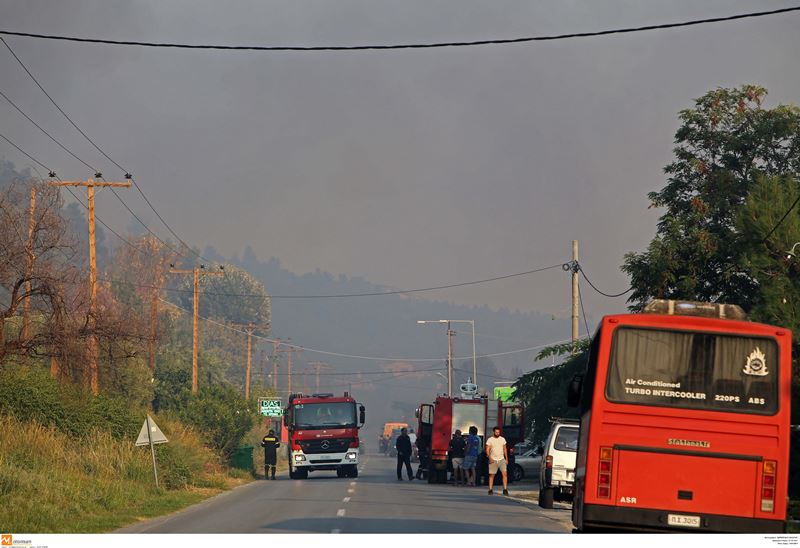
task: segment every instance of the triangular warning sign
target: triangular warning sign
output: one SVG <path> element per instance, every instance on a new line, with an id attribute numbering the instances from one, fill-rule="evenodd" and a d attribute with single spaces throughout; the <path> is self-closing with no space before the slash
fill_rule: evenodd
<path id="1" fill-rule="evenodd" d="M 153 444 L 167 443 L 168 441 L 164 434 L 149 415 L 148 415 L 141 429 L 135 445 L 137 446 L 149 445 L 152 439 Z M 150 431 L 148 437 L 148 423 Z"/>

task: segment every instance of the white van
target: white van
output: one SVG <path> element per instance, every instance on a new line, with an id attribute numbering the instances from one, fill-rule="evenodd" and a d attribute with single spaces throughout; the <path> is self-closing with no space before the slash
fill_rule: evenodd
<path id="1" fill-rule="evenodd" d="M 540 489 L 539 494 L 539 505 L 544 508 L 552 508 L 554 500 L 571 500 L 573 493 L 579 429 L 578 421 L 566 419 L 555 419 L 544 447 L 539 476 Z"/>

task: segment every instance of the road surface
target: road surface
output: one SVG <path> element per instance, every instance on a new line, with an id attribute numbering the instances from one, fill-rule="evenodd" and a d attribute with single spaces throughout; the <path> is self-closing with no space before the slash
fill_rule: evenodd
<path id="1" fill-rule="evenodd" d="M 289 480 L 286 473 L 275 481 L 259 480 L 220 495 L 177 513 L 132 525 L 117 532 L 124 533 L 567 533 L 571 531 L 570 512 L 566 507 L 545 511 L 534 504 L 524 504 L 501 495 L 502 487 L 491 498 L 484 487 L 467 488 L 450 485 L 431 485 L 424 481 L 396 481 L 395 460 L 381 455 L 364 455 L 358 479 L 337 478 L 334 472 L 312 472 L 307 480 Z M 529 491 L 533 489 L 528 483 L 525 487 L 512 485 L 510 491 L 511 496 L 523 489 Z"/>

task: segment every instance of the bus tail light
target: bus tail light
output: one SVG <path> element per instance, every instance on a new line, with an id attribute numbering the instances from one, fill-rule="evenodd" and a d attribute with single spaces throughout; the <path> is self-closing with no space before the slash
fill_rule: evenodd
<path id="1" fill-rule="evenodd" d="M 609 499 L 611 494 L 611 484 L 612 470 L 613 450 L 611 447 L 601 447 L 600 452 L 597 494 L 598 498 L 602 498 Z"/>
<path id="2" fill-rule="evenodd" d="M 776 479 L 776 461 L 764 461 L 762 471 L 761 512 L 774 512 L 775 491 Z"/>

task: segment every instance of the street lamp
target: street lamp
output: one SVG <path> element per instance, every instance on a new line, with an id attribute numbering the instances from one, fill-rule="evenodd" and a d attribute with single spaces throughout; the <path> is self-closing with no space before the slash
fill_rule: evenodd
<path id="1" fill-rule="evenodd" d="M 418 324 L 436 323 L 443 324 L 447 324 L 448 340 L 448 395 L 452 395 L 451 387 L 452 385 L 452 352 L 451 335 L 455 333 L 451 331 L 450 326 L 451 323 L 467 323 L 471 325 L 472 333 L 473 374 L 472 381 L 477 386 L 476 348 L 475 337 L 475 329 L 474 320 L 417 320 Z"/>
<path id="2" fill-rule="evenodd" d="M 796 242 L 792 247 L 787 253 L 787 259 L 790 259 L 797 256 L 795 252 L 796 247 L 800 244 L 800 242 Z"/>

